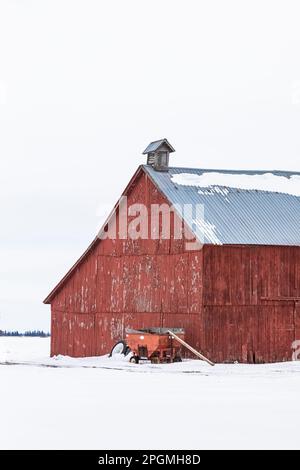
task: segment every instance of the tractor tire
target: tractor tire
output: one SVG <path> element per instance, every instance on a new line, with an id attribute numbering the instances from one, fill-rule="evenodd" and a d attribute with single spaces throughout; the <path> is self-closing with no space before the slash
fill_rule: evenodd
<path id="1" fill-rule="evenodd" d="M 173 360 L 174 363 L 177 363 L 182 362 L 182 359 L 180 355 L 176 355 Z"/>
<path id="2" fill-rule="evenodd" d="M 116 354 L 124 354 L 125 356 L 125 351 L 126 351 L 128 347 L 125 341 L 122 340 L 122 341 L 117 342 L 113 347 L 109 355 L 109 357 L 111 357 Z"/>
<path id="3" fill-rule="evenodd" d="M 137 356 L 132 356 L 130 359 L 130 363 L 134 363 L 139 364 L 139 357 Z"/>

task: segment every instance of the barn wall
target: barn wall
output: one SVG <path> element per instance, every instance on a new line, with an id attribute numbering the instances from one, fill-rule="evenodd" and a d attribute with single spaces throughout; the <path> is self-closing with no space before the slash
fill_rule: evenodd
<path id="1" fill-rule="evenodd" d="M 212 359 L 218 362 L 229 361 L 250 362 L 270 362 L 291 360 L 292 351 L 291 344 L 296 339 L 300 339 L 300 309 L 294 300 L 280 301 L 273 300 L 279 297 L 300 297 L 300 247 L 237 246 L 233 247 L 226 246 L 217 247 L 205 246 L 203 252 L 203 323 L 202 334 L 200 342 L 203 348 Z"/>
<path id="2" fill-rule="evenodd" d="M 185 240 L 175 240 L 171 232 L 171 238 L 166 240 L 129 240 L 102 240 L 79 266 L 52 301 L 52 330 L 51 355 L 66 354 L 72 356 L 84 356 L 107 354 L 115 342 L 124 337 L 124 328 L 129 327 L 133 328 L 154 326 L 185 327 L 188 341 L 199 347 L 199 333 L 202 322 L 202 251 L 185 251 Z M 149 208 L 151 203 L 163 204 L 167 202 L 144 172 L 129 193 L 128 204 L 143 203 Z M 149 217 L 149 234 L 151 225 Z"/>

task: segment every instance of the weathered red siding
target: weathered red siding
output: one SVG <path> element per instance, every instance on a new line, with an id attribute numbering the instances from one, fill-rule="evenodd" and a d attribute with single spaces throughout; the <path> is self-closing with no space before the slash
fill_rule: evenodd
<path id="1" fill-rule="evenodd" d="M 300 310 L 295 299 L 300 298 L 300 247 L 238 246 L 205 246 L 203 250 L 204 281 L 203 290 L 203 335 L 200 342 L 206 353 L 216 361 L 269 362 L 291 360 L 292 354 L 291 346 L 293 341 L 299 338 L 299 316 Z"/>
<path id="2" fill-rule="evenodd" d="M 300 296 L 300 247 L 236 246 L 205 246 L 201 251 L 185 251 L 185 242 L 171 238 L 170 240 L 104 240 L 95 245 L 51 301 L 52 322 L 51 355 L 66 354 L 72 356 L 102 355 L 108 352 L 115 341 L 123 337 L 126 326 L 134 328 L 156 326 L 185 327 L 186 331 L 186 341 L 215 361 L 266 362 L 291 360 L 291 342 L 300 337 L 300 306 L 295 299 Z M 167 202 L 145 173 L 141 173 L 128 194 L 128 204 L 143 203 L 149 207 L 151 202 L 161 204 Z"/>
<path id="3" fill-rule="evenodd" d="M 199 348 L 199 336 L 202 308 L 202 252 L 186 252 L 184 241 L 176 240 L 171 236 L 171 240 L 103 240 L 94 248 L 80 265 L 54 298 L 51 305 L 52 311 L 52 332 L 51 355 L 66 354 L 73 356 L 84 356 L 106 354 L 118 339 L 122 338 L 126 327 L 142 327 L 155 326 L 186 327 L 186 339 Z M 143 203 L 149 207 L 151 203 L 163 204 L 167 202 L 146 175 L 143 173 L 128 195 L 128 204 Z"/>

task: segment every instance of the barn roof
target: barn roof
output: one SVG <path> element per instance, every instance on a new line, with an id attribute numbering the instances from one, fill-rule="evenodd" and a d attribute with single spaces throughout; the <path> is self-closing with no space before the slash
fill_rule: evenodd
<path id="1" fill-rule="evenodd" d="M 150 166 L 144 165 L 145 170 L 155 184 L 173 205 L 196 204 L 203 205 L 204 219 L 200 224 L 195 218 L 195 214 L 188 210 L 183 219 L 193 231 L 197 227 L 203 237 L 202 242 L 210 244 L 282 245 L 300 246 L 300 173 L 279 171 L 247 171 L 209 170 L 190 168 L 169 168 L 167 173 L 157 172 Z"/>

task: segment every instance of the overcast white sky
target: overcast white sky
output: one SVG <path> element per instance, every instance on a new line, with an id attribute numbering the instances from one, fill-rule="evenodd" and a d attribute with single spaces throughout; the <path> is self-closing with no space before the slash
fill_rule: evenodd
<path id="1" fill-rule="evenodd" d="M 1 219 L 0 246 L 0 328 L 49 328 L 50 308 L 42 305 L 42 300 L 66 271 L 81 254 L 96 234 L 101 207 L 115 202 L 138 165 L 145 161 L 141 153 L 151 140 L 167 137 L 177 151 L 171 156 L 174 166 L 191 166 L 207 168 L 300 170 L 300 3 L 293 1 L 108 0 L 0 0 L 0 197 Z"/>

